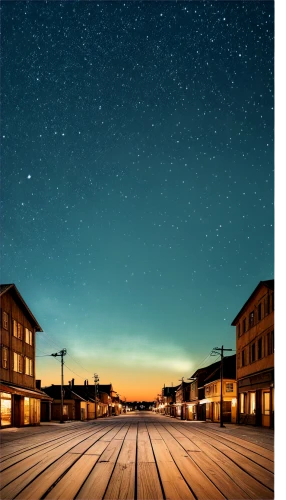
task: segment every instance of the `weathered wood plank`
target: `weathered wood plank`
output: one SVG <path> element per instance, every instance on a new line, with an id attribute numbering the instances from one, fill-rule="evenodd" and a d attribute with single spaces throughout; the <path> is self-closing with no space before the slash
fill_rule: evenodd
<path id="1" fill-rule="evenodd" d="M 135 463 L 117 463 L 113 471 L 104 499 L 111 500 L 124 500 L 122 499 L 130 500 L 134 500 L 135 494 Z"/>
<path id="2" fill-rule="evenodd" d="M 75 498 L 78 500 L 102 500 L 108 484 L 111 475 L 114 467 L 114 463 L 110 462 L 97 462 L 94 468 L 90 474 Z"/>
<path id="3" fill-rule="evenodd" d="M 52 500 L 69 500 L 73 499 L 81 487 L 86 478 L 89 474 L 98 459 L 98 456 L 92 455 L 82 455 L 79 459 L 71 468 L 59 482 L 54 486 L 45 498 Z"/>
<path id="4" fill-rule="evenodd" d="M 164 497 L 163 494 L 158 475 L 157 468 L 155 462 L 144 462 L 139 462 L 137 465 L 137 500 L 163 500 Z"/>

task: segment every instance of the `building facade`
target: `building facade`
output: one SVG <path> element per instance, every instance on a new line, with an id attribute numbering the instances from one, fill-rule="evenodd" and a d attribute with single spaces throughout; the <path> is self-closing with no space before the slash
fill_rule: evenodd
<path id="1" fill-rule="evenodd" d="M 236 327 L 237 373 L 238 407 L 238 423 L 254 425 L 272 428 L 274 424 L 274 280 L 260 281 L 231 324 Z"/>
<path id="2" fill-rule="evenodd" d="M 42 399 L 49 400 L 45 394 L 36 388 L 35 371 L 35 352 L 36 332 L 41 332 L 43 331 L 14 284 L 8 284 L 6 285 L 0 285 L 1 309 L 1 337 L 0 341 L 1 349 L 0 411 L 1 413 L 1 427 L 14 426 L 18 427 L 26 425 L 34 425 L 40 423 L 40 402 Z"/>

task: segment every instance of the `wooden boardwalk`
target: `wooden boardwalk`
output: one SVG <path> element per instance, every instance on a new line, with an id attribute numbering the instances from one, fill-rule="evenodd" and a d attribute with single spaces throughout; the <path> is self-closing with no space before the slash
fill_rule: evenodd
<path id="1" fill-rule="evenodd" d="M 274 458 L 273 448 L 265 443 L 259 445 L 247 438 L 248 432 L 232 432 L 231 427 L 222 430 L 218 425 L 195 422 L 185 422 L 149 412 L 140 412 L 87 422 L 76 422 L 30 429 L 11 435 L 11 439 L 4 441 L 8 431 L 4 429 L 1 450 L 0 499 L 10 499 L 36 500 L 46 498 L 52 500 L 60 499 L 105 500 L 129 499 L 140 500 L 185 500 L 256 499 L 261 500 L 274 498 Z"/>

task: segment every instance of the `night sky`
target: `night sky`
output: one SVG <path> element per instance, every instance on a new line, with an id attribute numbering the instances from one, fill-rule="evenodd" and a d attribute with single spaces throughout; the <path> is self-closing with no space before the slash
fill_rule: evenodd
<path id="1" fill-rule="evenodd" d="M 111 382 L 117 392 L 128 399 L 153 399 L 164 385 L 179 384 L 179 378 L 188 377 L 200 366 L 214 362 L 218 358 L 208 357 L 213 347 L 220 346 L 235 349 L 235 329 L 230 324 L 260 280 L 274 278 L 274 33 L 274 7 L 272 1 L 188 1 L 46 2 L 2 1 L 2 15 L 1 198 L 2 236 L 1 245 L 1 283 L 15 283 L 45 333 L 37 333 L 37 359 L 36 376 L 45 385 L 60 383 L 60 366 L 56 358 L 45 356 L 66 347 L 65 384 L 73 377 L 78 384 L 98 373 L 102 384 Z"/>

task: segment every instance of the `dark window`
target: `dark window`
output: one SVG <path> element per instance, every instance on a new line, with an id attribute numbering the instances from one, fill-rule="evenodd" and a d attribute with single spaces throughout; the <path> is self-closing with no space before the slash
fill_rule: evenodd
<path id="1" fill-rule="evenodd" d="M 249 328 L 253 327 L 254 325 L 254 311 L 251 311 L 249 315 Z"/>
<path id="2" fill-rule="evenodd" d="M 258 355 L 257 353 L 258 359 L 260 359 L 262 358 L 262 338 L 259 338 L 258 341 Z"/>
<path id="3" fill-rule="evenodd" d="M 274 353 L 274 329 L 271 333 L 271 341 L 272 353 Z"/>
<path id="4" fill-rule="evenodd" d="M 246 354 L 246 349 L 243 349 L 242 352 L 241 364 L 242 366 L 246 366 L 247 362 L 246 356 L 247 352 Z"/>
<path id="5" fill-rule="evenodd" d="M 271 302 L 271 311 L 274 311 L 274 291 L 271 296 L 272 301 Z"/>
<path id="6" fill-rule="evenodd" d="M 262 305 L 263 304 L 259 303 L 258 308 L 258 320 L 259 322 L 262 318 Z"/>
<path id="7" fill-rule="evenodd" d="M 237 326 L 237 336 L 239 339 L 240 335 L 240 322 Z"/>
<path id="8" fill-rule="evenodd" d="M 246 331 L 246 318 L 244 318 L 243 321 L 243 333 L 247 332 Z"/>
<path id="9" fill-rule="evenodd" d="M 251 362 L 254 362 L 255 360 L 255 344 L 254 342 L 251 346 Z"/>

